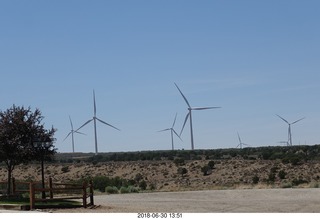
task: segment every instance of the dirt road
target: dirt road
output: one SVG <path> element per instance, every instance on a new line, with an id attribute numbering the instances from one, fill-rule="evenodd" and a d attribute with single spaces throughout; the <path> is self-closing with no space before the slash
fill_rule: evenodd
<path id="1" fill-rule="evenodd" d="M 314 189 L 258 189 L 236 190 L 222 190 L 200 191 L 176 192 L 146 193 L 110 195 L 103 195 L 95 196 L 95 204 L 100 206 L 95 209 L 77 209 L 76 212 L 90 212 L 88 213 L 102 212 L 106 213 L 111 212 L 131 213 L 144 212 L 173 212 L 177 213 L 181 212 L 190 213 L 220 213 L 224 212 L 231 213 L 294 213 L 298 212 L 303 213 L 320 213 L 320 189 L 312 188 Z M 73 210 L 58 210 L 58 212 L 72 212 Z"/>

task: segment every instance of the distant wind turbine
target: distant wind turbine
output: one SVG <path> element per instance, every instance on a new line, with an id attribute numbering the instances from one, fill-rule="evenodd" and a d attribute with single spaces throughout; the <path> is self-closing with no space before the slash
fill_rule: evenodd
<path id="1" fill-rule="evenodd" d="M 182 129 L 180 133 L 180 137 L 182 133 L 186 123 L 189 118 L 190 120 L 190 125 L 191 143 L 191 149 L 194 150 L 194 140 L 193 136 L 192 119 L 192 111 L 195 110 L 204 110 L 211 109 L 222 108 L 220 107 L 191 107 L 191 106 L 186 98 L 182 92 L 179 88 L 176 83 L 174 83 L 177 88 L 185 101 L 188 107 L 188 111 L 189 111 L 187 115 L 186 116 Z"/>
<path id="2" fill-rule="evenodd" d="M 76 130 L 76 132 L 86 125 L 92 121 L 94 122 L 94 128 L 95 144 L 95 153 L 97 156 L 98 152 L 97 135 L 97 130 L 96 126 L 97 120 L 102 123 L 111 127 L 120 131 L 121 130 L 115 127 L 110 124 L 107 123 L 96 117 L 96 108 L 95 93 L 93 89 L 94 110 L 94 113 L 93 118 L 84 123 L 81 127 Z"/>
<path id="3" fill-rule="evenodd" d="M 249 145 L 242 142 L 240 137 L 239 133 L 237 133 L 238 137 L 239 143 L 237 146 L 237 149 L 239 146 L 241 150 L 243 147 L 243 145 L 248 146 L 249 146 Z"/>
<path id="4" fill-rule="evenodd" d="M 168 128 L 158 131 L 159 132 L 169 131 L 170 129 L 171 134 L 172 150 L 174 150 L 174 145 L 173 134 L 174 134 L 182 141 L 181 137 L 180 137 L 174 129 L 173 127 L 174 127 L 176 121 L 177 115 L 177 113 L 176 113 L 173 124 L 171 127 L 172 128 Z"/>
<path id="5" fill-rule="evenodd" d="M 278 117 L 288 124 L 288 146 L 292 146 L 292 140 L 291 125 L 292 125 L 306 118 L 304 117 L 302 118 L 291 123 L 290 123 L 285 119 L 282 117 L 278 115 L 277 115 Z"/>
<path id="6" fill-rule="evenodd" d="M 72 140 L 72 149 L 73 153 L 75 152 L 74 145 L 74 133 L 76 133 L 84 135 L 86 134 L 76 131 L 74 131 L 73 125 L 70 115 L 69 118 L 71 126 L 71 130 L 68 134 L 63 141 L 65 141 L 71 134 Z"/>

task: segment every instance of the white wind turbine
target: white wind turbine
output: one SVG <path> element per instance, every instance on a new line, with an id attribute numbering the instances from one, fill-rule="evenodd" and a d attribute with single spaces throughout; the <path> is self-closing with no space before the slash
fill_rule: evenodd
<path id="1" fill-rule="evenodd" d="M 94 122 L 94 128 L 95 144 L 95 153 L 97 156 L 98 152 L 97 135 L 97 130 L 96 126 L 97 120 L 102 123 L 111 127 L 120 131 L 121 130 L 115 127 L 110 124 L 107 123 L 96 117 L 96 108 L 95 93 L 93 89 L 94 110 L 94 113 L 93 118 L 84 123 L 81 127 L 76 130 L 76 132 L 86 125 L 92 121 Z"/>
<path id="2" fill-rule="evenodd" d="M 249 146 L 249 145 L 242 142 L 240 136 L 238 132 L 237 132 L 239 143 L 237 146 L 237 149 L 239 146 L 241 150 L 243 147 L 243 145 L 248 146 Z"/>
<path id="3" fill-rule="evenodd" d="M 191 107 L 191 106 L 186 98 L 179 88 L 176 83 L 174 83 L 177 88 L 185 101 L 188 106 L 188 111 L 189 111 L 187 115 L 186 116 L 182 129 L 180 133 L 180 137 L 182 133 L 186 123 L 189 118 L 190 122 L 190 126 L 191 142 L 191 150 L 194 150 L 194 140 L 193 135 L 192 118 L 192 111 L 195 110 L 204 110 L 211 109 L 222 108 L 220 107 Z"/>
<path id="4" fill-rule="evenodd" d="M 75 152 L 74 145 L 74 133 L 76 133 L 80 134 L 85 135 L 85 134 L 74 130 L 72 121 L 70 115 L 69 118 L 71 126 L 71 130 L 68 134 L 63 141 L 65 141 L 71 134 L 72 140 L 72 149 L 73 153 Z"/>
<path id="5" fill-rule="evenodd" d="M 176 113 L 173 124 L 171 127 L 172 128 L 168 128 L 158 131 L 159 132 L 169 131 L 170 129 L 171 134 L 172 150 L 174 150 L 174 145 L 173 134 L 174 134 L 182 141 L 181 137 L 180 137 L 174 129 L 173 127 L 174 127 L 176 121 L 177 115 L 177 113 Z"/>
<path id="6" fill-rule="evenodd" d="M 290 146 L 292 146 L 292 140 L 291 125 L 292 125 L 306 118 L 304 117 L 302 118 L 291 123 L 290 123 L 285 119 L 282 117 L 278 115 L 277 115 L 278 117 L 288 124 L 288 141 L 287 145 Z"/>

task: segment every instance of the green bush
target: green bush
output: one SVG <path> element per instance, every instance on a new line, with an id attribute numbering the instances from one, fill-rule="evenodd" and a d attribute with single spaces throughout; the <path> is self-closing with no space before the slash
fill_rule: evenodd
<path id="1" fill-rule="evenodd" d="M 105 188 L 105 192 L 107 192 L 109 194 L 118 194 L 119 192 L 117 187 L 113 186 L 108 186 Z"/>
<path id="2" fill-rule="evenodd" d="M 122 194 L 129 193 L 130 191 L 128 187 L 121 187 L 120 190 L 121 195 Z"/>
<path id="3" fill-rule="evenodd" d="M 139 193 L 139 188 L 133 186 L 129 186 L 128 189 L 130 193 Z"/>

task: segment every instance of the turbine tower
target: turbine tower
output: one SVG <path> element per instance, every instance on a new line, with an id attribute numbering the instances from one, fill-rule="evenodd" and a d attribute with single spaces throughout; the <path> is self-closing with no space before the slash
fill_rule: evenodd
<path id="1" fill-rule="evenodd" d="M 93 118 L 84 123 L 81 127 L 76 130 L 76 132 L 86 125 L 92 121 L 94 122 L 94 128 L 95 144 L 95 153 L 97 156 L 98 152 L 97 135 L 97 131 L 96 124 L 98 120 L 100 122 L 115 129 L 120 131 L 121 130 L 113 126 L 98 118 L 97 119 L 96 112 L 96 108 L 95 93 L 93 89 L 93 93 L 94 109 L 94 113 Z"/>
<path id="2" fill-rule="evenodd" d="M 68 134 L 63 141 L 65 141 L 71 134 L 72 140 L 72 149 L 73 153 L 75 152 L 74 145 L 74 133 L 76 133 L 84 135 L 86 134 L 76 131 L 74 131 L 73 125 L 70 115 L 69 118 L 71 126 L 71 130 Z"/>
<path id="3" fill-rule="evenodd" d="M 239 146 L 241 150 L 243 147 L 243 145 L 248 146 L 249 146 L 249 145 L 242 142 L 240 136 L 238 132 L 237 132 L 239 143 L 237 146 L 237 149 Z"/>
<path id="4" fill-rule="evenodd" d="M 278 117 L 288 124 L 288 146 L 292 146 L 292 140 L 291 125 L 292 125 L 306 118 L 304 117 L 302 118 L 291 123 L 290 123 L 285 119 L 282 117 L 278 115 L 277 115 Z"/>
<path id="5" fill-rule="evenodd" d="M 173 124 L 171 127 L 172 128 L 168 128 L 158 131 L 159 132 L 169 131 L 170 129 L 171 134 L 172 150 L 174 150 L 174 145 L 173 134 L 174 134 L 182 141 L 181 137 L 180 137 L 174 129 L 173 127 L 174 127 L 176 121 L 177 115 L 177 113 L 176 113 Z"/>
<path id="6" fill-rule="evenodd" d="M 179 88 L 176 83 L 174 83 L 177 88 L 185 101 L 188 107 L 188 111 L 189 111 L 186 116 L 182 129 L 180 133 L 180 137 L 182 133 L 186 123 L 189 118 L 190 122 L 190 126 L 191 142 L 191 150 L 194 150 L 194 140 L 193 135 L 192 118 L 192 111 L 195 110 L 204 110 L 211 109 L 222 108 L 220 107 L 191 107 L 187 99 Z"/>

